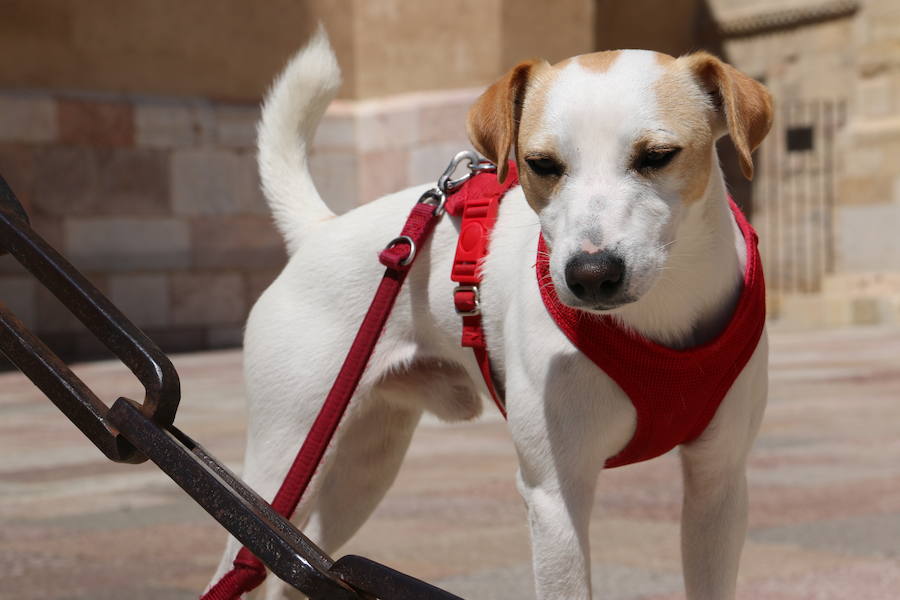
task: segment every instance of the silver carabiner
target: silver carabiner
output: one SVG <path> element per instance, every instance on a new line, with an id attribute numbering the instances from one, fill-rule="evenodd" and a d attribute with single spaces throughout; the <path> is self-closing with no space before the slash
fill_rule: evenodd
<path id="1" fill-rule="evenodd" d="M 446 195 L 451 193 L 473 176 L 475 172 L 473 167 L 479 164 L 481 160 L 479 156 L 473 151 L 467 149 L 456 154 L 450 162 L 438 181 L 438 189 Z M 469 171 L 457 179 L 451 179 L 452 175 L 463 161 L 466 161 Z"/>
<path id="2" fill-rule="evenodd" d="M 490 161 L 486 159 L 480 159 L 478 162 L 469 166 L 470 171 L 474 174 L 489 172 L 496 172 L 497 168 L 495 164 Z"/>

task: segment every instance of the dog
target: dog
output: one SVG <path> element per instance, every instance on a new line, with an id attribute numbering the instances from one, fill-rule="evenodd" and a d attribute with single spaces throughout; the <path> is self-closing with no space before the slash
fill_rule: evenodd
<path id="1" fill-rule="evenodd" d="M 536 240 L 542 234 L 549 246 L 549 280 L 562 304 L 590 314 L 608 315 L 620 326 L 658 344 L 680 351 L 707 343 L 725 328 L 741 295 L 748 248 L 731 212 L 715 146 L 716 139 L 730 133 L 745 177 L 753 177 L 752 153 L 769 131 L 773 100 L 762 85 L 711 55 L 701 52 L 677 58 L 649 51 L 631 50 L 581 55 L 552 66 L 544 61 L 524 61 L 487 89 L 470 110 L 466 127 L 477 151 L 498 165 L 498 178 L 506 177 L 506 159 L 514 154 L 521 181 L 504 199 L 482 268 L 481 307 L 492 367 L 505 392 L 509 428 L 520 460 L 517 485 L 529 512 L 536 594 L 540 600 L 591 598 L 588 528 L 594 490 L 605 461 L 626 446 L 636 429 L 636 410 L 622 389 L 564 337 L 544 308 L 534 272 Z M 321 406 L 383 271 L 374 255 L 400 230 L 409 209 L 427 186 L 400 191 L 336 217 L 321 199 L 308 172 L 308 151 L 315 129 L 340 83 L 340 70 L 322 28 L 279 75 L 265 101 L 258 130 L 260 175 L 264 191 L 290 255 L 288 265 L 254 305 L 247 323 L 244 346 L 249 415 L 244 481 L 271 500 Z M 481 413 L 487 390 L 469 349 L 459 346 L 460 320 L 452 308 L 450 272 L 460 224 L 445 216 L 419 253 L 347 414 L 296 512 L 294 522 L 329 554 L 341 547 L 367 519 L 393 482 L 421 415 L 427 411 L 446 421 L 472 420 Z M 702 434 L 680 447 L 684 490 L 682 541 L 685 587 L 690 600 L 733 598 L 747 522 L 746 459 L 761 422 L 767 396 L 767 342 L 765 331 Z M 616 276 L 590 277 L 604 266 L 589 265 L 586 277 L 572 274 L 572 264 L 588 256 L 616 266 Z M 270 576 L 264 598 L 301 598 L 299 593 Z M 228 570 L 240 544 L 231 538 L 213 582 Z"/>

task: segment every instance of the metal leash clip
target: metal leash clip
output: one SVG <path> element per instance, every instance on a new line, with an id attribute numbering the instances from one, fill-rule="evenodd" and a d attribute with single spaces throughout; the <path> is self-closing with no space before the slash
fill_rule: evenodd
<path id="1" fill-rule="evenodd" d="M 496 166 L 491 162 L 481 158 L 477 153 L 471 150 L 466 150 L 458 153 L 454 156 L 438 180 L 436 187 L 429 189 L 419 198 L 418 202 L 436 206 L 434 215 L 439 216 L 444 213 L 444 207 L 447 197 L 455 192 L 465 183 L 475 175 L 485 172 L 492 172 L 496 170 Z M 464 161 L 468 171 L 456 179 L 451 178 Z"/>
<path id="2" fill-rule="evenodd" d="M 477 173 L 489 171 L 495 168 L 490 162 L 482 160 L 475 151 L 465 150 L 456 154 L 438 180 L 438 188 L 446 195 L 451 194 Z M 456 179 L 450 179 L 459 166 L 463 161 L 467 162 L 468 172 Z"/>

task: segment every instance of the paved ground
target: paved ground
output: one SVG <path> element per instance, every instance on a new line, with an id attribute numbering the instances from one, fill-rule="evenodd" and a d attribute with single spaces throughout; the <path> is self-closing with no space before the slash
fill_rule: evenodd
<path id="1" fill-rule="evenodd" d="M 776 333 L 773 337 L 772 395 L 762 434 L 751 463 L 751 530 L 742 567 L 739 597 L 743 600 L 892 600 L 900 593 L 900 330 L 860 329 L 825 333 Z M 193 599 L 211 574 L 225 537 L 219 527 L 151 466 L 119 466 L 108 463 L 20 375 L 1 374 L 0 389 L 0 598 L 23 600 Z M 377 513 L 347 548 L 435 582 L 471 600 L 532 598 L 525 513 L 514 487 L 515 456 L 503 425 L 496 418 L 461 426 L 422 425 L 397 483 Z M 608 472 L 601 478 L 592 530 L 595 598 L 666 600 L 682 598 L 678 550 L 679 476 L 676 456 L 669 455 L 654 461 Z M 175 357 L 185 392 L 177 424 L 236 469 L 244 442 L 239 352 L 219 352 Z M 108 402 L 119 395 L 138 397 L 136 384 L 113 363 L 93 363 L 76 369 Z"/>

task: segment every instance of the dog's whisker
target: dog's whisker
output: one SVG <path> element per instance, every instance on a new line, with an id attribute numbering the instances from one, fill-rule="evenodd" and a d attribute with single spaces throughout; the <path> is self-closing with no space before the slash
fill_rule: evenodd
<path id="1" fill-rule="evenodd" d="M 662 251 L 676 243 L 679 240 L 673 240 L 660 246 L 655 250 L 659 251 Z"/>

